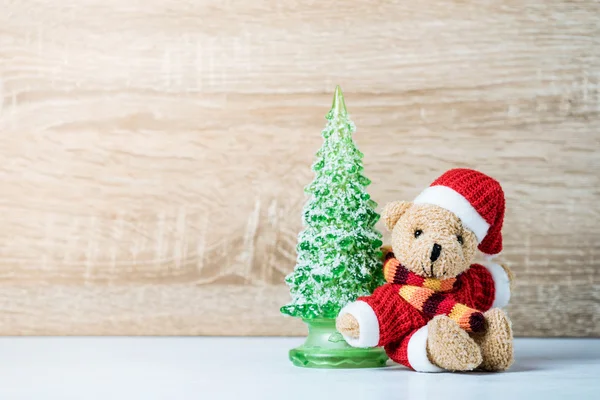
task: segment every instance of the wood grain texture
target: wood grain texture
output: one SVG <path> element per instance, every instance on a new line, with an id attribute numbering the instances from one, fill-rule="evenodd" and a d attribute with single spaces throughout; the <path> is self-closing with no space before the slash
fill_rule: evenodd
<path id="1" fill-rule="evenodd" d="M 397 199 L 411 199 L 445 169 L 457 166 L 475 167 L 501 180 L 508 202 L 503 260 L 515 271 L 518 281 L 510 310 L 518 336 L 600 336 L 600 3 L 594 0 L 384 1 L 361 0 L 317 2 L 288 1 L 86 0 L 69 3 L 46 0 L 0 1 L 0 303 L 0 334 L 266 335 L 303 333 L 302 322 L 280 316 L 277 309 L 289 299 L 282 277 L 293 268 L 304 186 L 313 179 L 309 166 L 321 142 L 320 134 L 335 84 L 342 84 L 351 116 L 359 128 L 355 138 L 365 157 L 366 174 L 374 181 L 369 191 L 380 204 Z"/>

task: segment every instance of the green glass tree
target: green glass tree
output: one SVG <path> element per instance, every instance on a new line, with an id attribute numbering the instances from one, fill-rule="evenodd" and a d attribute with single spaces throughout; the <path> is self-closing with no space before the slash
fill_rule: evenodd
<path id="1" fill-rule="evenodd" d="M 295 365 L 307 367 L 336 368 L 361 367 L 377 367 L 385 365 L 387 358 L 381 349 L 358 349 L 349 347 L 335 328 L 335 319 L 342 307 L 360 296 L 368 295 L 383 282 L 381 244 L 382 234 L 374 227 L 380 217 L 375 210 L 377 205 L 365 190 L 371 181 L 363 175 L 363 155 L 357 148 L 352 138 L 355 128 L 348 115 L 340 86 L 335 91 L 332 108 L 326 116 L 327 124 L 322 133 L 324 142 L 312 167 L 316 175 L 315 180 L 304 189 L 310 197 L 304 208 L 303 215 L 304 230 L 299 234 L 297 249 L 297 264 L 293 272 L 285 278 L 292 296 L 291 303 L 281 308 L 282 313 L 303 319 L 309 326 L 309 336 L 303 345 L 290 351 L 290 359 Z"/>

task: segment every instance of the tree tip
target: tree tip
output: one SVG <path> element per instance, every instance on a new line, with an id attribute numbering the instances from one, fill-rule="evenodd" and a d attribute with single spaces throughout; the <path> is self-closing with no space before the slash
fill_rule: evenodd
<path id="1" fill-rule="evenodd" d="M 335 91 L 332 106 L 332 114 L 335 115 L 347 115 L 347 112 L 345 103 L 342 91 L 340 86 L 338 84 L 335 89 Z"/>

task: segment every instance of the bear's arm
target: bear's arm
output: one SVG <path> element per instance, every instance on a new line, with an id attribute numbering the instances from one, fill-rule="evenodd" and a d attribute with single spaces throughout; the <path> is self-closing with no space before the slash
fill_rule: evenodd
<path id="1" fill-rule="evenodd" d="M 473 264 L 467 271 L 460 275 L 459 280 L 460 281 L 459 288 L 456 294 L 457 300 L 468 306 L 484 312 L 495 307 L 503 307 L 507 305 L 510 298 L 510 280 L 506 272 L 499 264 L 487 263 L 485 264 Z"/>
<path id="2" fill-rule="evenodd" d="M 352 347 L 367 347 L 384 346 L 402 338 L 415 329 L 424 326 L 427 322 L 424 318 L 416 309 L 401 298 L 399 294 L 399 285 L 387 283 L 376 289 L 372 295 L 358 298 L 355 302 L 350 303 L 340 311 L 340 315 L 351 314 L 357 321 L 359 325 L 359 338 L 344 337 Z"/>

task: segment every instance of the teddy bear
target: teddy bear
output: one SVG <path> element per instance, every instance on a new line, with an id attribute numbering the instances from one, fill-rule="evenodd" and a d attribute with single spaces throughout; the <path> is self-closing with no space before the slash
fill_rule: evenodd
<path id="1" fill-rule="evenodd" d="M 480 172 L 469 169 L 452 169 L 442 175 L 411 202 L 398 201 L 387 204 L 382 214 L 386 227 L 391 233 L 391 251 L 385 255 L 384 272 L 386 283 L 375 290 L 372 295 L 359 298 L 343 307 L 336 320 L 336 327 L 348 344 L 354 347 L 370 347 L 383 346 L 391 360 L 419 372 L 464 371 L 478 370 L 489 371 L 507 370 L 513 362 L 513 337 L 510 319 L 501 308 L 508 304 L 513 274 L 508 268 L 490 260 L 502 250 L 502 228 L 505 210 L 505 200 L 502 188 L 496 180 Z M 488 261 L 474 264 L 477 250 L 481 251 Z"/>

